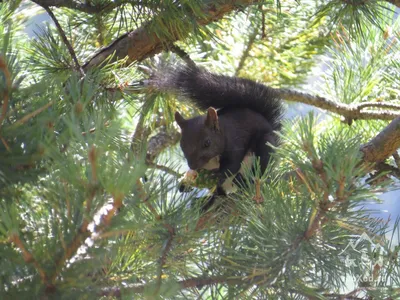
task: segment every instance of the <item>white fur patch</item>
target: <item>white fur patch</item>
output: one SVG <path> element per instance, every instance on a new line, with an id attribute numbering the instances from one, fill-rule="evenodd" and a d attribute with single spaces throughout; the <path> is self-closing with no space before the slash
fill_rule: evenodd
<path id="1" fill-rule="evenodd" d="M 244 170 L 250 168 L 254 162 L 255 156 L 253 152 L 248 152 L 244 158 L 241 164 L 241 166 L 238 173 L 240 173 L 244 176 Z M 227 193 L 231 193 L 236 191 L 237 189 L 236 185 L 233 184 L 233 181 L 236 175 L 237 174 L 234 174 L 226 179 L 222 186 L 223 190 Z M 219 156 L 217 156 L 213 158 L 202 167 L 203 169 L 210 170 L 219 169 L 220 166 L 219 161 L 220 160 Z"/>

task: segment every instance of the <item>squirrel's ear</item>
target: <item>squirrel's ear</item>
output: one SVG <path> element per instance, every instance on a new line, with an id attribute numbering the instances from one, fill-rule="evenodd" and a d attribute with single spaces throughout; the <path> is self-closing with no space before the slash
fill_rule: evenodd
<path id="1" fill-rule="evenodd" d="M 218 131 L 219 129 L 219 122 L 217 112 L 214 108 L 210 107 L 209 107 L 207 111 L 207 114 L 205 124 L 207 126 Z"/>
<path id="2" fill-rule="evenodd" d="M 182 128 L 183 125 L 185 121 L 186 121 L 178 111 L 176 111 L 175 114 L 175 120 L 180 127 Z"/>

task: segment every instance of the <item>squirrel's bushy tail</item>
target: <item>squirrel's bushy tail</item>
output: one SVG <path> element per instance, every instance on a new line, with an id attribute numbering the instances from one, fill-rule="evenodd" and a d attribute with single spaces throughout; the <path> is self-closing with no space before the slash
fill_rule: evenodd
<path id="1" fill-rule="evenodd" d="M 157 89 L 162 90 L 171 90 L 179 94 L 187 97 L 201 109 L 206 109 L 211 106 L 217 109 L 224 108 L 246 108 L 251 109 L 261 114 L 268 120 L 275 130 L 279 130 L 281 124 L 280 120 L 283 113 L 282 103 L 277 92 L 274 89 L 247 79 L 219 75 L 211 73 L 196 67 L 185 66 L 180 67 L 157 74 L 150 80 L 152 85 Z"/>

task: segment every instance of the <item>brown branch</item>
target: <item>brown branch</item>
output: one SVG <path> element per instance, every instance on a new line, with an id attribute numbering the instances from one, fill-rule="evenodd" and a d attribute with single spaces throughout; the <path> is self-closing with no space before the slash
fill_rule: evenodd
<path id="1" fill-rule="evenodd" d="M 0 137 L 0 139 L 5 147 L 7 151 L 11 153 L 12 151 L 10 147 L 6 141 L 3 137 Z"/>
<path id="2" fill-rule="evenodd" d="M 388 164 L 381 162 L 379 163 L 377 163 L 375 167 L 377 170 L 379 175 L 383 172 L 387 172 L 391 175 L 399 179 L 400 179 L 400 169 Z"/>
<path id="3" fill-rule="evenodd" d="M 56 265 L 55 271 L 51 278 L 51 282 L 54 282 L 55 280 L 67 261 L 73 257 L 84 242 L 91 234 L 88 228 L 90 221 L 85 214 L 82 223 L 78 231 L 72 240 L 68 245 L 60 258 L 56 260 L 55 267 Z M 97 178 L 96 163 L 97 160 L 95 147 L 92 147 L 89 151 L 88 155 L 88 159 L 90 164 L 92 173 L 91 184 L 89 184 L 90 191 L 90 195 L 86 201 L 86 214 L 89 215 L 91 209 L 91 205 L 96 195 L 97 190 L 96 185 Z M 109 211 L 107 213 L 102 220 L 106 224 L 104 225 L 109 225 L 111 219 L 115 211 L 115 207 L 119 208 L 122 203 L 123 195 L 121 194 L 114 197 L 114 203 L 113 208 Z"/>
<path id="4" fill-rule="evenodd" d="M 56 260 L 55 264 L 56 268 L 55 271 L 51 277 L 51 281 L 53 284 L 55 280 L 67 261 L 73 257 L 73 255 L 75 255 L 77 251 L 82 245 L 86 239 L 86 238 L 90 237 L 90 232 L 88 228 L 89 223 L 86 218 L 85 218 L 82 223 L 82 224 L 72 240 L 68 245 L 62 256 L 58 259 Z"/>
<path id="5" fill-rule="evenodd" d="M 222 276 L 217 277 L 201 278 L 192 278 L 184 280 L 178 281 L 178 285 L 180 285 L 180 289 L 195 288 L 201 288 L 205 286 L 220 284 L 239 285 L 248 284 L 252 282 L 257 282 L 262 276 L 256 276 L 249 279 L 245 278 L 229 278 Z M 124 292 L 143 293 L 149 285 L 151 287 L 151 283 L 147 285 L 132 285 L 125 288 L 115 288 L 105 289 L 100 292 L 100 296 L 109 296 L 120 297 Z"/>
<path id="6" fill-rule="evenodd" d="M 122 206 L 123 202 L 122 201 L 124 197 L 124 195 L 122 194 L 117 194 L 117 193 L 113 195 L 114 202 L 113 200 L 112 208 L 104 215 L 103 215 L 101 219 L 102 219 L 103 227 L 105 226 L 109 226 L 111 224 L 111 220 Z"/>
<path id="7" fill-rule="evenodd" d="M 97 158 L 96 149 L 92 144 L 92 146 L 89 151 L 88 156 L 88 160 L 90 164 L 92 179 L 91 177 L 92 184 L 96 184 L 97 180 L 97 173 L 96 162 Z"/>
<path id="8" fill-rule="evenodd" d="M 9 98 L 9 93 L 11 90 L 11 75 L 8 69 L 8 68 L 7 64 L 5 60 L 1 55 L 0 57 L 0 70 L 2 70 L 6 81 L 5 88 L 3 92 L 3 99 L 1 107 L 2 110 L 0 116 L 0 130 L 7 113 Z"/>
<path id="9" fill-rule="evenodd" d="M 122 59 L 128 56 L 127 64 L 131 63 L 135 61 L 140 61 L 148 57 L 155 55 L 165 49 L 168 49 L 168 45 L 186 37 L 190 34 L 189 30 L 183 33 L 173 29 L 168 33 L 168 38 L 157 35 L 154 27 L 150 21 L 136 30 L 129 32 L 121 36 L 108 46 L 102 49 L 97 53 L 83 66 L 84 70 L 87 70 L 95 66 L 101 65 L 106 59 L 112 56 L 110 62 L 116 61 L 118 59 Z M 233 11 L 236 7 L 250 5 L 258 1 L 255 0 L 238 0 L 232 1 L 224 0 L 220 5 L 212 4 L 208 4 L 204 9 L 206 16 L 196 21 L 200 25 L 206 25 L 220 19 L 225 15 Z M 162 15 L 158 16 L 162 19 Z"/>
<path id="10" fill-rule="evenodd" d="M 90 1 L 86 1 L 64 0 L 35 0 L 34 2 L 41 6 L 56 7 L 62 8 L 62 7 L 76 10 L 90 14 L 95 14 L 100 12 L 105 13 L 125 4 L 141 4 L 140 1 L 135 2 L 132 0 L 118 0 L 106 2 L 98 4 L 94 4 Z"/>
<path id="11" fill-rule="evenodd" d="M 48 6 L 41 6 L 44 8 L 55 24 L 59 33 L 71 56 L 75 64 L 77 70 L 80 72 L 81 76 L 85 76 L 85 74 L 82 68 L 79 63 L 74 50 L 72 46 L 68 40 L 60 24 L 55 16 Z"/>
<path id="12" fill-rule="evenodd" d="M 178 131 L 174 130 L 167 131 L 167 128 L 163 127 L 159 133 L 149 139 L 148 146 L 146 158 L 148 161 L 153 162 L 156 157 L 164 150 L 168 147 L 172 146 L 179 142 L 180 138 L 180 134 Z"/>
<path id="13" fill-rule="evenodd" d="M 170 251 L 172 247 L 172 242 L 175 235 L 175 230 L 171 225 L 167 224 L 163 225 L 167 228 L 169 235 L 161 255 L 159 262 L 159 268 L 157 282 L 156 288 L 154 292 L 154 296 L 158 294 L 161 287 L 163 271 L 163 266 L 165 265 L 168 254 Z"/>
<path id="14" fill-rule="evenodd" d="M 363 160 L 366 162 L 380 162 L 384 161 L 387 157 L 391 156 L 400 146 L 400 116 L 391 122 L 388 126 L 375 137 L 367 143 L 361 146 L 360 149 L 363 154 Z"/>
<path id="15" fill-rule="evenodd" d="M 362 111 L 362 108 L 364 108 L 363 103 L 357 104 L 348 105 L 341 103 L 332 101 L 323 97 L 311 95 L 309 94 L 291 90 L 287 89 L 278 89 L 276 90 L 283 99 L 290 101 L 302 103 L 314 106 L 319 108 L 324 109 L 342 116 L 349 122 L 356 119 L 365 120 L 375 119 L 386 120 L 392 120 L 400 116 L 400 112 L 386 111 Z M 398 105 L 387 103 L 380 103 L 380 107 L 393 108 L 400 109 Z M 371 106 L 373 105 L 369 102 L 367 106 Z M 379 104 L 375 102 L 376 106 Z"/>
<path id="16" fill-rule="evenodd" d="M 177 172 L 171 168 L 168 167 L 163 165 L 156 164 L 150 161 L 146 161 L 147 166 L 150 168 L 157 169 L 174 176 L 176 177 L 180 177 L 184 175 L 178 172 Z"/>
<path id="17" fill-rule="evenodd" d="M 234 277 L 236 278 L 222 276 L 206 277 L 199 277 L 191 278 L 179 281 L 176 283 L 180 286 L 180 290 L 194 288 L 200 289 L 205 286 L 210 286 L 219 284 L 234 285 L 249 285 L 256 284 L 265 280 L 265 275 L 260 275 L 258 276 L 252 276 Z M 147 288 L 152 286 L 152 283 L 142 285 L 136 285 L 132 284 L 125 287 L 110 288 L 101 290 L 100 296 L 106 296 L 121 297 L 125 293 L 144 293 L 147 289 Z M 298 293 L 299 295 L 308 296 L 309 294 L 302 291 L 298 291 L 290 289 L 289 291 L 293 293 Z"/>
<path id="18" fill-rule="evenodd" d="M 90 214 L 91 206 L 93 200 L 95 196 L 97 183 L 97 168 L 96 163 L 97 157 L 96 148 L 92 145 L 91 149 L 89 151 L 88 156 L 88 160 L 90 165 L 91 171 L 91 179 L 89 185 L 89 189 L 91 189 L 91 194 L 87 201 L 86 202 L 86 214 L 88 215 Z M 85 218 L 88 225 L 89 221 L 87 218 Z"/>
<path id="19" fill-rule="evenodd" d="M 254 195 L 253 200 L 258 204 L 260 204 L 265 201 L 264 200 L 261 193 L 261 180 L 258 178 L 256 178 L 255 181 L 255 197 Z"/>
<path id="20" fill-rule="evenodd" d="M 356 104 L 354 105 L 355 109 L 356 109 L 359 111 L 364 108 L 368 107 L 383 108 L 387 108 L 396 110 L 400 110 L 400 105 L 396 104 L 389 103 L 383 102 L 361 102 L 363 103 Z"/>
<path id="21" fill-rule="evenodd" d="M 64 267 L 65 263 L 75 255 L 77 250 L 81 247 L 86 238 L 87 238 L 91 235 L 90 234 L 85 221 L 82 225 L 76 234 L 73 239 L 68 245 L 66 251 L 64 251 L 63 255 L 55 262 L 56 270 L 51 277 L 51 282 L 54 282 L 62 268 Z"/>
<path id="22" fill-rule="evenodd" d="M 174 53 L 178 55 L 187 65 L 192 67 L 196 67 L 196 65 L 194 61 L 190 58 L 189 54 L 179 47 L 174 44 L 173 44 L 169 46 L 169 50 Z"/>
<path id="23" fill-rule="evenodd" d="M 160 220 L 161 218 L 161 217 L 157 212 L 153 206 L 148 202 L 149 198 L 146 193 L 144 189 L 144 187 L 139 178 L 136 182 L 136 187 L 138 194 L 140 200 L 146 205 L 150 212 L 154 215 L 157 220 Z"/>
<path id="24" fill-rule="evenodd" d="M 36 116 L 54 104 L 54 102 L 49 102 L 49 103 L 30 113 L 14 123 L 12 126 L 18 126 L 23 124 L 26 122 L 30 119 Z"/>
<path id="25" fill-rule="evenodd" d="M 251 50 L 254 44 L 256 37 L 258 33 L 258 28 L 255 28 L 253 32 L 250 36 L 245 49 L 244 49 L 239 61 L 238 66 L 235 71 L 235 76 L 239 76 L 238 75 L 244 66 L 246 60 L 249 56 Z"/>
<path id="26" fill-rule="evenodd" d="M 26 248 L 24 244 L 20 238 L 18 234 L 14 234 L 10 237 L 10 241 L 14 243 L 17 248 L 21 251 L 23 258 L 26 263 L 32 263 L 35 267 L 42 281 L 45 285 L 49 285 L 46 273 L 37 261 L 33 256 Z"/>
<path id="27" fill-rule="evenodd" d="M 400 117 L 391 122 L 387 127 L 368 143 L 360 147 L 360 151 L 364 154 L 363 161 L 369 163 L 377 163 L 376 166 L 380 171 L 390 171 L 395 177 L 400 177 L 400 170 L 387 164 L 381 163 L 389 156 L 393 155 L 400 146 Z M 345 201 L 344 186 L 345 178 L 341 178 L 336 193 L 336 200 L 329 202 L 327 196 L 327 190 L 324 189 L 323 199 L 319 203 L 318 211 L 314 218 L 310 222 L 309 226 L 304 235 L 305 240 L 311 238 L 327 220 L 326 219 L 326 212 L 333 207 L 339 205 Z M 320 176 L 326 187 L 328 187 L 328 183 L 326 179 L 326 175 L 321 161 L 314 158 L 312 162 L 313 167 Z M 305 176 L 301 176 L 301 173 L 297 172 L 301 181 L 302 180 L 308 187 Z"/>
<path id="28" fill-rule="evenodd" d="M 400 105 L 384 102 L 368 102 L 348 105 L 340 102 L 335 102 L 324 97 L 319 96 L 288 89 L 274 89 L 279 96 L 286 101 L 295 102 L 306 104 L 329 111 L 330 112 L 335 113 L 341 116 L 350 124 L 354 120 L 371 120 L 375 119 L 382 120 L 392 120 L 400 116 Z M 135 89 L 134 85 L 130 85 L 129 92 L 138 93 L 148 92 L 150 90 L 143 89 L 142 85 L 140 89 Z M 381 111 L 363 110 L 368 107 L 386 108 L 392 110 L 379 110 Z"/>
<path id="29" fill-rule="evenodd" d="M 142 143 L 137 144 L 137 141 L 146 141 L 150 132 L 150 131 L 145 129 L 144 125 L 146 113 L 147 112 L 142 110 L 140 113 L 140 116 L 134 133 L 131 139 L 131 150 L 137 155 L 140 151 L 140 147 L 137 147 L 142 145 Z"/>

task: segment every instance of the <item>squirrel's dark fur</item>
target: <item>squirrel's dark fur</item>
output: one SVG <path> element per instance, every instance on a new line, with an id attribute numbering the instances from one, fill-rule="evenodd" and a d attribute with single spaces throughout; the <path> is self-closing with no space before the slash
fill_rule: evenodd
<path id="1" fill-rule="evenodd" d="M 277 138 L 274 132 L 280 130 L 281 126 L 282 104 L 277 92 L 273 89 L 266 86 L 247 79 L 213 74 L 196 67 L 180 67 L 154 77 L 152 83 L 158 90 L 171 90 L 185 97 L 201 109 L 207 110 L 207 115 L 185 120 L 177 111 L 174 117 L 182 131 L 181 147 L 191 169 L 202 169 L 208 161 L 219 156 L 219 167 L 217 171 L 219 180 L 218 186 L 220 191 L 223 183 L 227 177 L 237 173 L 246 154 L 251 152 L 260 158 L 261 171 L 264 172 L 268 163 L 272 149 L 265 143 L 277 144 Z"/>

